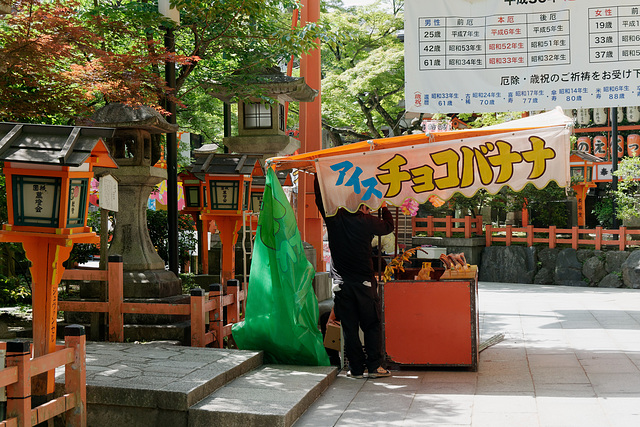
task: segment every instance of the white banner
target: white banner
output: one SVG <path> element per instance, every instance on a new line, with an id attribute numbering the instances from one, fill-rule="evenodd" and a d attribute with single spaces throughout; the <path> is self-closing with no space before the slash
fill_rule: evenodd
<path id="1" fill-rule="evenodd" d="M 619 107 L 640 105 L 640 1 L 619 0 L 607 2 L 588 0 L 405 0 L 405 93 L 407 110 L 412 112 L 445 113 L 545 110 L 560 105 L 564 108 Z"/>
<path id="2" fill-rule="evenodd" d="M 570 182 L 569 165 L 571 127 L 562 125 L 546 128 L 534 129 L 470 138 L 464 140 L 437 142 L 405 147 L 318 158 L 315 163 L 327 215 L 332 216 L 340 206 L 354 213 L 362 203 L 376 210 L 384 200 L 395 206 L 401 206 L 405 200 L 411 198 L 422 204 L 434 195 L 446 200 L 458 192 L 468 197 L 472 196 L 480 189 L 485 189 L 494 195 L 506 184 L 517 192 L 530 182 L 541 189 L 552 180 L 564 187 Z"/>

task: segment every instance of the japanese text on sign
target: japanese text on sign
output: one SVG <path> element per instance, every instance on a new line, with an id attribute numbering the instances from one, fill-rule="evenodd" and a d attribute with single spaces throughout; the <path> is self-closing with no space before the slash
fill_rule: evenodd
<path id="1" fill-rule="evenodd" d="M 568 180 L 568 170 L 562 166 L 568 158 L 568 130 L 563 127 L 539 129 L 534 133 L 522 131 L 488 140 L 480 137 L 471 138 L 463 143 L 436 143 L 395 150 L 391 152 L 378 151 L 318 159 L 316 169 L 321 178 L 323 199 L 328 213 L 332 215 L 339 206 L 354 212 L 362 202 L 375 209 L 385 200 L 399 207 L 408 197 L 421 202 L 435 194 L 445 201 L 456 191 L 468 196 L 473 195 L 480 187 L 494 193 L 507 184 L 515 190 L 520 189 L 528 183 L 534 183 L 540 188 L 552 180 L 562 185 Z"/>
<path id="2" fill-rule="evenodd" d="M 614 5 L 608 6 L 594 0 L 569 1 L 513 0 L 509 1 L 491 0 L 469 2 L 465 0 L 436 0 L 428 2 L 406 0 L 405 5 L 405 53 L 406 95 L 408 111 L 433 113 L 536 110 L 551 109 L 560 104 L 564 108 L 584 108 L 602 106 L 634 106 L 640 101 L 640 0 L 621 0 Z"/>

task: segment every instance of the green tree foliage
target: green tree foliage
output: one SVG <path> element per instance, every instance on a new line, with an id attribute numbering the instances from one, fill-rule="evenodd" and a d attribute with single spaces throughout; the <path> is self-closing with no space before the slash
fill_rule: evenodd
<path id="1" fill-rule="evenodd" d="M 10 306 L 14 306 L 18 304 L 27 304 L 31 303 L 31 292 L 30 285 L 23 276 L 12 276 L 8 277 L 0 274 L 0 307 Z"/>
<path id="2" fill-rule="evenodd" d="M 104 101 L 138 104 L 157 98 L 165 89 L 164 79 L 155 71 L 168 57 L 158 40 L 136 37 L 127 22 L 115 22 L 110 15 L 89 13 L 81 4 L 73 0 L 16 0 L 12 3 L 17 12 L 0 17 L 0 120 L 9 121 L 64 123 L 80 115 L 88 115 L 95 104 Z M 177 55 L 174 60 L 181 63 L 194 61 Z"/>
<path id="3" fill-rule="evenodd" d="M 158 254 L 165 262 L 168 266 L 168 244 L 167 240 L 168 232 L 167 228 L 168 226 L 167 212 L 162 210 L 147 210 L 147 223 L 151 240 Z M 185 265 L 190 259 L 190 253 L 196 250 L 197 236 L 195 233 L 195 224 L 190 214 L 180 214 L 178 220 L 178 256 L 180 265 Z"/>
<path id="4" fill-rule="evenodd" d="M 507 193 L 510 194 L 510 202 L 507 206 L 508 211 L 513 211 L 518 210 L 525 206 L 528 208 L 530 220 L 535 226 L 542 227 L 556 226 L 564 228 L 568 226 L 569 211 L 566 203 L 567 195 L 565 188 L 559 187 L 553 180 L 545 188 L 541 189 L 536 188 L 533 184 L 529 184 L 520 191 L 516 192 L 508 188 Z"/>
<path id="5" fill-rule="evenodd" d="M 161 108 L 170 96 L 185 110 L 178 109 L 179 122 L 184 122 L 184 129 L 203 134 L 212 134 L 212 117 L 206 113 L 219 108 L 221 104 L 207 100 L 207 89 L 212 82 L 227 84 L 231 89 L 247 86 L 241 77 L 285 61 L 293 54 L 300 55 L 315 46 L 319 31 L 315 25 L 291 27 L 291 8 L 299 6 L 297 2 L 288 0 L 235 0 L 208 2 L 197 0 L 180 0 L 171 2 L 180 9 L 181 21 L 179 25 L 159 15 L 156 2 L 124 0 L 15 0 L 17 13 L 0 17 L 0 120 L 64 123 L 80 116 L 86 116 L 106 102 L 123 102 L 131 105 L 146 104 Z M 167 60 L 176 62 L 176 91 L 169 91 L 164 80 L 164 67 Z M 174 29 L 176 44 L 176 54 L 166 52 L 164 46 L 165 28 Z"/>
<path id="6" fill-rule="evenodd" d="M 323 99 L 323 127 L 329 131 L 334 145 L 343 145 L 345 137 L 355 141 L 369 138 L 380 138 L 384 136 L 381 130 L 382 126 L 387 126 L 394 130 L 394 134 L 400 134 L 399 122 L 405 113 L 401 103 L 404 98 L 404 60 L 403 45 L 397 37 L 397 32 L 403 28 L 402 15 L 385 10 L 380 2 L 371 6 L 350 8 L 334 7 L 322 17 L 334 38 L 322 44 Z"/>
<path id="7" fill-rule="evenodd" d="M 616 212 L 619 219 L 628 219 L 640 217 L 640 157 L 623 157 L 620 161 L 615 175 L 619 178 L 617 187 L 617 191 L 613 192 L 617 206 Z"/>

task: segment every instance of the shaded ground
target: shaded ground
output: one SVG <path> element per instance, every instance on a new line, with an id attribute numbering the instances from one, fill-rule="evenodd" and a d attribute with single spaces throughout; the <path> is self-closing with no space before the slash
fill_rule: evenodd
<path id="1" fill-rule="evenodd" d="M 24 337 L 30 335 L 31 325 L 31 309 L 27 310 L 20 307 L 0 307 L 0 339 L 5 340 L 20 337 Z"/>

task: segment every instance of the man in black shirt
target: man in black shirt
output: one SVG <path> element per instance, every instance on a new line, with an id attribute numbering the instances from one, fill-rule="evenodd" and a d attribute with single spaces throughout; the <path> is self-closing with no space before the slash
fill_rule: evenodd
<path id="1" fill-rule="evenodd" d="M 373 237 L 389 234 L 394 228 L 392 215 L 386 207 L 381 208 L 382 220 L 369 214 L 370 209 L 362 204 L 354 214 L 340 208 L 334 216 L 326 216 L 317 178 L 314 185 L 317 206 L 326 224 L 331 254 L 331 275 L 334 286 L 334 309 L 336 317 L 341 323 L 345 342 L 345 350 L 350 366 L 349 375 L 356 378 L 363 378 L 365 365 L 370 379 L 390 375 L 389 371 L 382 367 L 383 357 L 381 349 L 381 325 L 379 299 L 377 292 L 377 283 L 374 272 L 371 242 Z M 359 333 L 359 328 L 363 330 L 366 355 L 362 348 Z"/>

